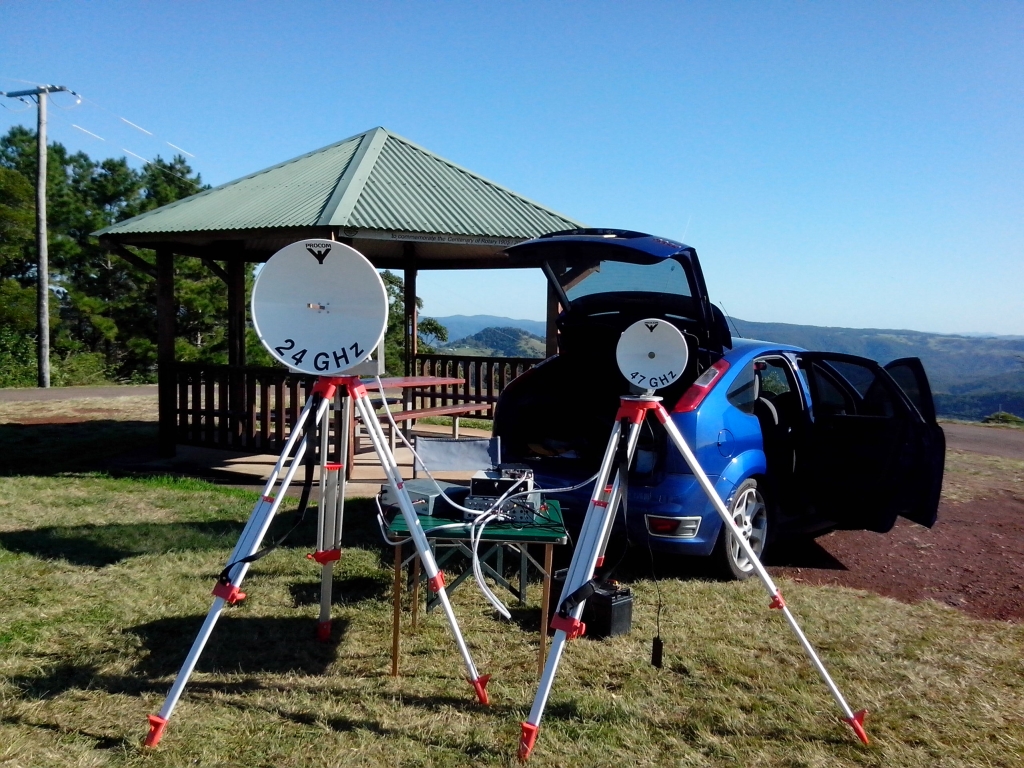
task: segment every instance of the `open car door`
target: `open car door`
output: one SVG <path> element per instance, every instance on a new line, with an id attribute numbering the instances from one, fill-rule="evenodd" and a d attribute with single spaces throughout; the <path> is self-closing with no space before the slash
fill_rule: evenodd
<path id="1" fill-rule="evenodd" d="M 914 423 L 915 438 L 918 444 L 922 459 L 917 469 L 919 474 L 910 482 L 918 491 L 917 504 L 901 512 L 903 516 L 928 527 L 932 526 L 936 520 L 944 470 L 945 440 L 943 431 L 937 423 L 934 403 L 929 381 L 919 358 L 902 358 L 891 362 L 883 368 L 899 386 L 921 418 Z"/>
<path id="2" fill-rule="evenodd" d="M 928 432 L 923 418 L 893 378 L 876 361 L 835 353 L 806 352 L 798 355 L 799 367 L 809 391 L 811 419 L 800 441 L 804 458 L 796 479 L 815 514 L 844 528 L 887 532 L 900 514 L 928 526 L 935 520 L 929 476 L 928 453 L 922 437 Z"/>

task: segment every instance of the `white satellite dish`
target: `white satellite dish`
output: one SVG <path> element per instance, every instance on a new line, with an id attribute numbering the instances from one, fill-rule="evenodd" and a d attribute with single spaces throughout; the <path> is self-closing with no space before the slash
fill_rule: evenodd
<path id="1" fill-rule="evenodd" d="M 258 337 L 274 358 L 293 370 L 320 376 L 338 376 L 366 360 L 383 339 L 388 317 L 388 301 L 386 291 L 378 272 L 364 256 L 350 246 L 330 240 L 306 240 L 290 244 L 273 255 L 259 272 L 252 293 L 252 318 Z"/>
<path id="2" fill-rule="evenodd" d="M 623 376 L 635 386 L 644 390 L 657 390 L 675 383 L 683 373 L 688 360 L 688 348 L 684 336 L 673 324 L 661 319 L 652 318 L 639 321 L 629 326 L 621 335 L 616 348 L 616 361 Z"/>

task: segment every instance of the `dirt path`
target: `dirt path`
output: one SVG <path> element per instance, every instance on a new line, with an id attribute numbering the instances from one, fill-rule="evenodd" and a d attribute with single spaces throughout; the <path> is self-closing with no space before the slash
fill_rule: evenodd
<path id="1" fill-rule="evenodd" d="M 902 520 L 887 535 L 861 531 L 837 531 L 812 542 L 797 544 L 766 559 L 770 562 L 786 564 L 768 568 L 773 575 L 783 575 L 809 584 L 832 584 L 868 590 L 909 603 L 931 598 L 980 618 L 1024 622 L 1024 501 L 1005 493 L 996 498 L 976 500 L 968 503 L 941 503 L 938 523 L 933 530 Z"/>
<path id="2" fill-rule="evenodd" d="M 157 396 L 157 385 L 119 385 L 117 386 L 81 387 L 22 388 L 8 388 L 0 389 L 0 402 L 41 401 L 52 401 L 91 398 L 106 398 L 152 396 Z"/>
<path id="3" fill-rule="evenodd" d="M 812 541 L 798 542 L 765 554 L 770 572 L 813 584 L 834 584 L 868 590 L 906 602 L 935 599 L 977 617 L 1019 622 L 1024 621 L 1024 454 L 1017 453 L 1020 434 L 1015 430 L 968 427 L 971 431 L 951 430 L 945 425 L 949 446 L 937 524 L 931 530 L 901 519 L 893 530 L 885 535 L 862 531 L 837 531 Z M 978 451 L 957 449 L 965 444 L 978 447 Z"/>
<path id="4" fill-rule="evenodd" d="M 948 422 L 941 425 L 946 436 L 947 447 L 951 449 L 1024 460 L 1024 428 L 986 426 Z"/>

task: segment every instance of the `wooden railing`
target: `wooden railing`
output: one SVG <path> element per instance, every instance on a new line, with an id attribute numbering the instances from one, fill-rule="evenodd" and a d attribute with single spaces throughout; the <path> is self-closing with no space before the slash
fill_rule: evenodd
<path id="1" fill-rule="evenodd" d="M 176 432 L 178 443 L 258 453 L 280 453 L 315 382 L 315 377 L 291 374 L 281 369 L 265 367 L 212 365 L 191 363 L 178 363 L 175 368 L 177 389 Z M 331 425 L 331 455 L 337 455 L 340 420 L 338 425 Z"/>
<path id="2" fill-rule="evenodd" d="M 433 354 L 417 354 L 414 359 L 414 376 L 442 376 L 463 378 L 467 383 L 459 386 L 434 387 L 417 391 L 416 407 L 431 407 L 469 403 L 480 403 L 484 407 L 470 415 L 481 418 L 492 418 L 493 407 L 503 389 L 514 379 L 542 361 L 538 358 L 506 357 L 487 357 L 431 353 Z"/>
<path id="3" fill-rule="evenodd" d="M 177 443 L 255 453 L 280 453 L 315 382 L 315 377 L 293 374 L 279 368 L 179 363 L 175 366 L 176 400 L 174 431 Z M 472 416 L 490 419 L 498 395 L 510 381 L 541 361 L 533 358 L 493 358 L 436 354 L 422 354 L 415 357 L 415 375 L 460 377 L 466 380 L 466 385 L 426 388 L 410 392 L 415 398 L 406 407 L 421 408 L 468 403 L 482 405 Z M 330 456 L 340 457 L 341 411 L 336 407 L 329 436 Z"/>

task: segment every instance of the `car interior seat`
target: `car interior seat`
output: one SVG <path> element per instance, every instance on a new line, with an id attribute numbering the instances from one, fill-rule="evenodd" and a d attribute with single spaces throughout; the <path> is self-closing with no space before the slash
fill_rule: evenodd
<path id="1" fill-rule="evenodd" d="M 793 451 L 791 401 L 788 396 L 795 394 L 791 392 L 774 395 L 766 391 L 761 384 L 761 371 L 755 369 L 754 413 L 760 423 L 765 454 L 769 469 L 778 474 L 791 474 L 795 469 L 795 452 Z"/>

